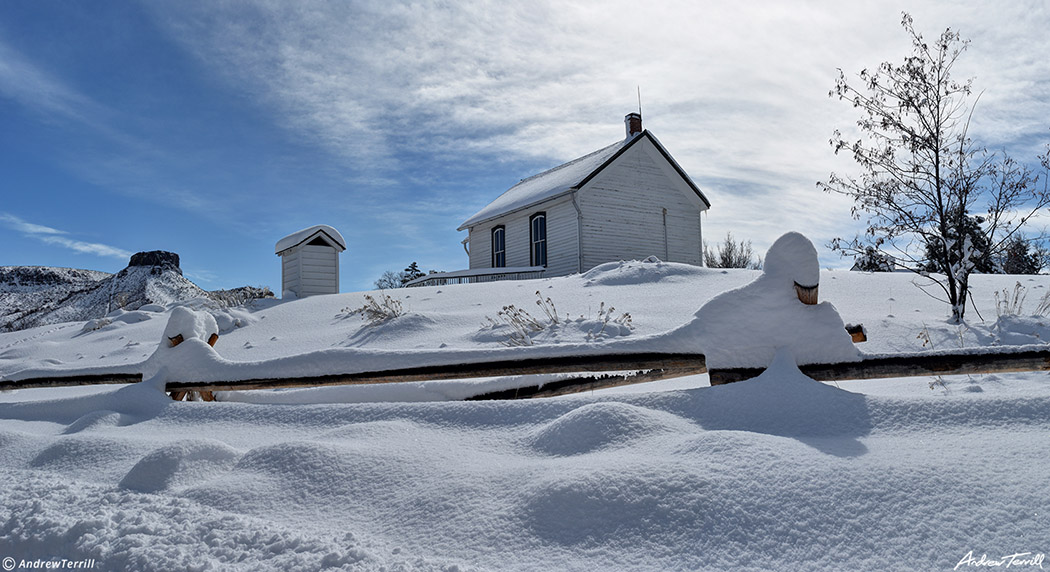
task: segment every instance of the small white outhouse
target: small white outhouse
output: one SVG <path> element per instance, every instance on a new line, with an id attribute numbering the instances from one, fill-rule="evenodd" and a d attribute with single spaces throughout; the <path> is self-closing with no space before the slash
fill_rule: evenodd
<path id="1" fill-rule="evenodd" d="M 326 294 L 334 294 L 339 292 L 339 253 L 346 249 L 345 241 L 337 230 L 327 225 L 317 225 L 296 232 L 281 239 L 276 245 L 275 252 L 282 260 L 282 298 L 294 297 L 301 298 L 313 295 Z"/>

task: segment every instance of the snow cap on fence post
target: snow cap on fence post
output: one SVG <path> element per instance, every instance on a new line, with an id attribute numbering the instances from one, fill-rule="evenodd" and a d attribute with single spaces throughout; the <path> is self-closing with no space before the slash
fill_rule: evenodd
<path id="1" fill-rule="evenodd" d="M 161 344 L 173 347 L 188 339 L 198 339 L 213 347 L 218 337 L 218 326 L 216 320 L 209 312 L 196 312 L 183 306 L 173 308 L 164 332 Z"/>
<path id="2" fill-rule="evenodd" d="M 797 297 L 806 305 L 817 305 L 817 294 L 819 282 L 819 263 L 816 250 L 811 241 L 799 232 L 788 232 L 776 240 L 767 251 L 764 263 L 764 273 L 773 279 L 792 280 Z"/>
<path id="3" fill-rule="evenodd" d="M 776 240 L 767 252 L 762 274 L 749 284 L 717 295 L 701 307 L 690 321 L 662 338 L 661 347 L 665 350 L 700 352 L 704 354 L 709 369 L 768 366 L 778 349 L 787 347 L 800 364 L 856 361 L 860 357 L 836 309 L 829 302 L 815 303 L 820 270 L 816 249 L 806 236 L 796 232 L 789 232 Z"/>
<path id="4" fill-rule="evenodd" d="M 141 365 L 143 381 L 139 386 L 152 388 L 157 391 L 164 392 L 168 381 L 194 381 L 202 379 L 208 379 L 222 367 L 223 361 L 213 347 L 218 339 L 218 324 L 213 315 L 205 311 L 196 311 L 183 306 L 177 306 L 172 309 L 157 348 Z"/>

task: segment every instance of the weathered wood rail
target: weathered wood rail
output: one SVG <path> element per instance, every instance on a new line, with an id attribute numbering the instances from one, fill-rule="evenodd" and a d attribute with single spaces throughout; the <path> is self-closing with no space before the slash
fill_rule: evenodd
<path id="1" fill-rule="evenodd" d="M 165 389 L 174 396 L 183 396 L 190 392 L 202 394 L 218 391 L 319 387 L 341 385 L 381 384 L 547 374 L 600 374 L 566 378 L 539 384 L 483 393 L 466 399 L 513 399 L 554 396 L 704 373 L 709 373 L 711 385 L 721 385 L 751 378 L 760 374 L 764 368 L 737 368 L 708 370 L 703 354 L 649 353 L 549 357 L 424 366 L 311 377 L 253 379 L 230 381 L 189 382 L 169 381 Z M 965 350 L 869 358 L 855 362 L 802 365 L 799 370 L 817 381 L 838 381 L 954 374 L 978 374 L 1032 371 L 1050 371 L 1050 348 L 1037 350 L 997 348 L 995 352 L 969 353 Z M 124 373 L 66 376 L 52 376 L 18 380 L 0 379 L 0 390 L 103 384 L 135 383 L 142 380 L 141 374 Z"/>
<path id="2" fill-rule="evenodd" d="M 868 358 L 860 361 L 828 364 L 811 364 L 798 366 L 803 373 L 818 381 L 842 381 L 900 377 L 912 377 L 934 375 L 979 374 L 1050 370 L 1050 349 L 1011 351 L 1000 348 L 998 352 L 968 353 L 964 349 L 957 352 L 930 353 Z M 712 386 L 754 378 L 762 372 L 764 368 L 734 368 L 709 371 Z"/>
<path id="3" fill-rule="evenodd" d="M 0 379 L 0 390 L 47 388 L 79 386 L 85 385 L 122 384 L 138 383 L 142 381 L 142 373 L 106 373 L 102 374 L 76 375 L 61 376 L 57 374 L 53 376 L 30 378 L 19 380 Z"/>
<path id="4" fill-rule="evenodd" d="M 167 382 L 167 391 L 220 391 L 371 384 L 450 380 L 489 377 L 571 373 L 646 372 L 642 377 L 630 375 L 618 375 L 601 378 L 590 377 L 573 378 L 580 391 L 707 372 L 703 354 L 652 353 L 570 356 L 491 361 L 434 366 L 424 366 L 347 374 L 294 378 L 255 379 L 219 382 Z M 542 396 L 555 395 L 553 386 L 558 385 L 562 392 L 573 384 L 565 383 L 573 380 L 560 380 L 543 385 Z M 530 392 L 527 387 L 515 391 L 523 396 Z"/>

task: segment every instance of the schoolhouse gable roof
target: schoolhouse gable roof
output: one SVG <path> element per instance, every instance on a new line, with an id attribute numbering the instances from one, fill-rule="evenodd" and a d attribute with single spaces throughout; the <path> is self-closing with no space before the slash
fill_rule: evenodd
<path id="1" fill-rule="evenodd" d="M 710 203 L 700 190 L 660 143 L 647 129 L 623 140 L 533 176 L 523 179 L 485 207 L 463 222 L 457 230 L 462 230 L 513 211 L 529 207 L 580 188 L 596 176 L 626 151 L 644 138 L 648 138 L 688 185 L 709 208 Z"/>

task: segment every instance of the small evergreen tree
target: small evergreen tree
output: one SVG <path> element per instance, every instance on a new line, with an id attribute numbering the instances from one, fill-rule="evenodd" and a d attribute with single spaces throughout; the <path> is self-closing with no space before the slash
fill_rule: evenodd
<path id="1" fill-rule="evenodd" d="M 412 280 L 425 276 L 426 274 L 419 270 L 417 263 L 414 260 L 410 265 L 403 270 L 401 274 L 402 286 L 403 286 Z"/>
<path id="2" fill-rule="evenodd" d="M 992 254 L 988 236 L 983 230 L 981 225 L 986 221 L 982 216 L 965 216 L 958 227 L 949 227 L 946 231 L 945 240 L 938 237 L 929 239 L 926 244 L 926 261 L 924 267 L 924 271 L 948 274 L 953 267 L 958 267 L 962 256 L 968 256 L 973 272 L 978 273 L 998 273 Z M 969 239 L 970 250 L 955 248 L 946 248 L 945 244 L 954 245 L 959 241 L 960 230 L 964 240 Z"/>
<path id="3" fill-rule="evenodd" d="M 1038 274 L 1046 265 L 1046 250 L 1039 248 L 1031 249 L 1028 241 L 1019 236 L 1013 236 L 1005 246 L 1002 258 L 1001 267 L 1002 272 L 1008 274 Z"/>
<path id="4" fill-rule="evenodd" d="M 863 254 L 857 256 L 854 265 L 851 269 L 853 271 L 876 272 L 890 272 L 894 271 L 895 263 L 893 257 L 883 253 L 871 246 L 867 246 Z"/>

